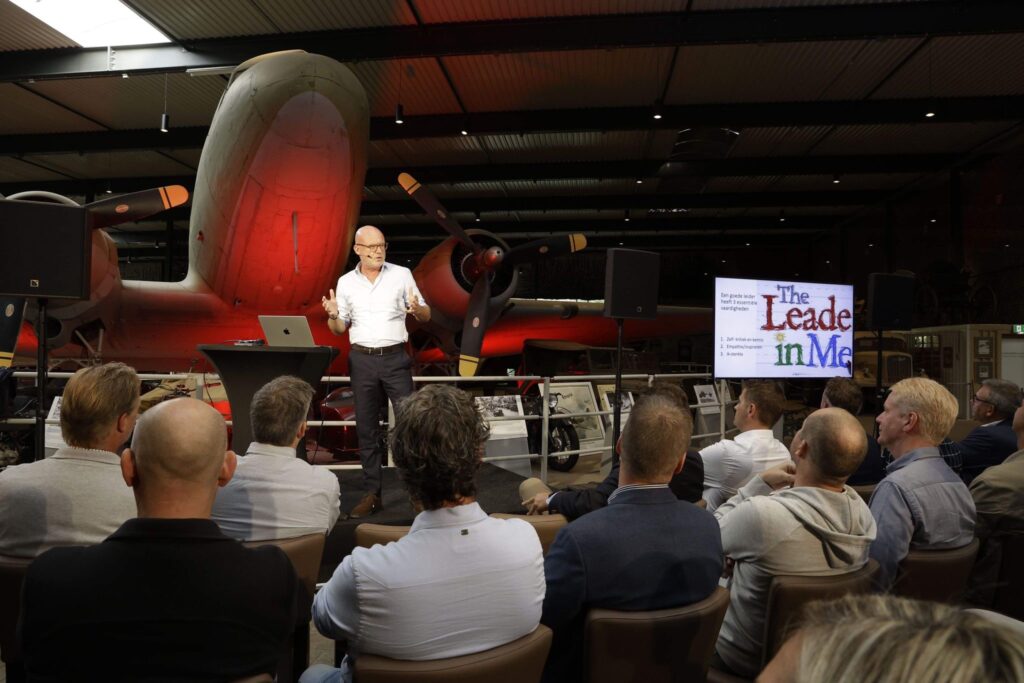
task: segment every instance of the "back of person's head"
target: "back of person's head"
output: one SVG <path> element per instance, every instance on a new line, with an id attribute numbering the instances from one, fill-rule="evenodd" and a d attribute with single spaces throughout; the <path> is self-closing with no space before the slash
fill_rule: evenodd
<path id="1" fill-rule="evenodd" d="M 448 385 L 433 384 L 418 390 L 401 401 L 395 408 L 395 426 L 391 433 L 390 440 L 394 460 L 410 496 L 427 510 L 439 509 L 446 504 L 456 504 L 465 499 L 472 499 L 476 494 L 475 476 L 480 466 L 484 446 L 490 431 L 470 394 Z"/>
<path id="2" fill-rule="evenodd" d="M 644 396 L 652 396 L 657 395 L 665 397 L 677 405 L 680 409 L 689 411 L 689 403 L 685 392 L 679 385 L 664 381 L 655 381 L 646 389 L 640 394 Z"/>
<path id="3" fill-rule="evenodd" d="M 622 435 L 621 457 L 623 464 L 633 478 L 645 481 L 668 481 L 688 448 L 693 428 L 692 418 L 688 409 L 682 408 L 678 400 L 673 398 L 666 392 L 651 392 L 640 395 L 632 409 Z"/>
<path id="4" fill-rule="evenodd" d="M 819 409 L 807 417 L 798 433 L 801 439 L 794 439 L 794 449 L 802 441 L 807 443 L 807 459 L 813 467 L 817 476 L 826 483 L 841 485 L 859 468 L 867 452 L 867 439 L 865 430 L 851 413 L 838 407 Z"/>
<path id="5" fill-rule="evenodd" d="M 859 385 L 853 379 L 841 377 L 832 377 L 827 383 L 823 392 L 822 408 L 833 407 L 840 408 L 856 416 L 860 413 L 863 403 L 863 394 Z"/>
<path id="6" fill-rule="evenodd" d="M 746 392 L 747 401 L 756 407 L 758 421 L 762 424 L 770 427 L 776 423 L 781 416 L 784 409 L 785 397 L 778 382 L 771 380 L 743 380 L 741 389 Z"/>
<path id="7" fill-rule="evenodd" d="M 851 595 L 838 600 L 813 602 L 805 608 L 800 628 L 758 680 L 767 683 L 790 681 L 797 683 L 861 683 L 867 681 L 875 683 L 1010 683 L 1024 680 L 1024 637 L 1015 631 L 984 617 L 944 604 L 912 600 L 885 595 Z"/>
<path id="8" fill-rule="evenodd" d="M 892 386 L 888 399 L 903 414 L 916 413 L 918 417 L 918 433 L 927 440 L 937 445 L 946 437 L 956 421 L 959 410 L 958 401 L 947 389 L 934 380 L 914 377 L 902 380 Z"/>
<path id="9" fill-rule="evenodd" d="M 291 446 L 306 420 L 314 391 L 308 383 L 298 377 L 290 376 L 282 376 L 274 379 L 263 386 L 254 394 L 250 409 L 250 418 L 255 440 L 261 443 L 277 446 Z"/>
<path id="10" fill-rule="evenodd" d="M 192 398 L 180 398 L 160 403 L 144 413 L 137 424 L 131 445 L 131 449 L 140 486 L 135 484 L 137 491 L 173 488 L 191 488 L 215 490 L 227 449 L 226 429 L 223 418 L 212 406 Z"/>
<path id="11" fill-rule="evenodd" d="M 1012 416 L 1021 403 L 1021 389 L 1016 383 L 1007 380 L 991 378 L 983 381 L 982 386 L 988 387 L 988 401 L 1001 419 Z"/>
<path id="12" fill-rule="evenodd" d="M 69 380 L 64 391 L 60 413 L 60 422 L 63 439 L 70 446 L 85 448 L 96 448 L 121 415 L 132 415 L 139 408 L 140 392 L 140 380 L 134 369 L 122 363 L 108 363 L 79 370 Z"/>

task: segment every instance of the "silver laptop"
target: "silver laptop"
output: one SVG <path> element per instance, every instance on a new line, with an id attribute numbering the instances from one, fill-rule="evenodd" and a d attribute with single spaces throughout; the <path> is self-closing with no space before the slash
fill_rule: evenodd
<path id="1" fill-rule="evenodd" d="M 303 316 L 286 316 L 260 315 L 258 318 L 265 337 L 269 346 L 313 347 L 315 344 L 307 318 Z"/>

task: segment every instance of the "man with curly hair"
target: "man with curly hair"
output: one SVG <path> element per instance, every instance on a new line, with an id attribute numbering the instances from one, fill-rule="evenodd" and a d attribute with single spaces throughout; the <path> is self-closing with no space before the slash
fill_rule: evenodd
<path id="1" fill-rule="evenodd" d="M 430 385 L 404 399 L 396 408 L 396 425 L 391 435 L 393 458 L 418 513 L 408 535 L 396 542 L 352 551 L 314 600 L 313 621 L 324 636 L 348 640 L 349 653 L 340 670 L 318 665 L 305 672 L 301 681 L 351 681 L 353 659 L 365 652 L 402 660 L 431 660 L 470 654 L 503 645 L 532 632 L 539 623 L 545 588 L 542 551 L 536 532 L 525 521 L 490 519 L 477 503 L 475 478 L 489 431 L 469 394 L 447 385 Z"/>

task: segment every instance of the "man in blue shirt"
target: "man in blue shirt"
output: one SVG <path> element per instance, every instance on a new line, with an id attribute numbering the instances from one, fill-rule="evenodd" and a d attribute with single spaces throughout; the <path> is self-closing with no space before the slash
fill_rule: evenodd
<path id="1" fill-rule="evenodd" d="M 870 508 L 877 524 L 877 536 L 871 547 L 870 556 L 879 562 L 878 588 L 888 590 L 896 578 L 898 565 L 911 548 L 949 549 L 967 545 L 973 539 L 976 514 L 974 503 L 966 486 L 940 456 L 938 445 L 955 423 L 959 404 L 949 391 L 933 380 L 921 378 L 909 378 L 893 385 L 882 412 L 876 419 L 879 426 L 878 442 L 892 453 L 894 460 L 886 468 L 886 477 L 879 483 L 870 500 Z"/>
<path id="2" fill-rule="evenodd" d="M 1012 418 L 1016 409 L 1021 404 L 1021 389 L 1016 383 L 1000 379 L 986 379 L 971 399 L 972 418 L 982 424 L 973 430 L 958 444 L 963 460 L 962 477 L 968 484 L 988 467 L 1000 464 L 1011 454 L 1017 450 L 1017 439 L 1012 429 Z"/>

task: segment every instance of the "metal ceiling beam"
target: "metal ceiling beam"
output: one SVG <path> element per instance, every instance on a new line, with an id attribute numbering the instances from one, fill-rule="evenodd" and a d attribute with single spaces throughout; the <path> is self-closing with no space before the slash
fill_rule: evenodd
<path id="1" fill-rule="evenodd" d="M 181 41 L 180 45 L 107 48 L 12 51 L 0 54 L 0 81 L 106 75 L 113 73 L 153 73 L 235 65 L 255 55 L 286 49 L 304 49 L 345 61 L 399 59 L 461 55 L 658 46 L 708 45 L 1000 33 L 1024 31 L 1024 7 L 1016 0 L 943 0 L 936 2 L 878 4 L 567 17 L 405 26 Z"/>
<path id="2" fill-rule="evenodd" d="M 711 126 L 741 129 L 747 127 L 782 127 L 816 125 L 940 124 L 953 122 L 1014 121 L 1024 118 L 1024 96 L 993 96 L 942 99 L 909 99 L 765 103 L 709 104 L 668 107 L 661 120 L 652 119 L 650 107 L 568 109 L 448 114 L 418 116 L 408 112 L 403 125 L 397 125 L 389 116 L 371 119 L 370 138 L 376 140 L 388 140 L 461 136 L 459 131 L 468 127 L 472 135 L 496 135 L 590 131 L 677 130 L 694 126 Z M 71 153 L 139 149 L 154 150 L 202 147 L 209 127 L 199 126 L 172 129 L 169 133 L 161 133 L 158 129 L 7 135 L 0 136 L 0 156 L 40 153 Z M 934 118 L 924 118 L 928 109 L 938 112 Z"/>

